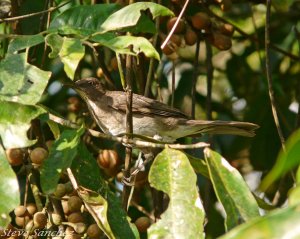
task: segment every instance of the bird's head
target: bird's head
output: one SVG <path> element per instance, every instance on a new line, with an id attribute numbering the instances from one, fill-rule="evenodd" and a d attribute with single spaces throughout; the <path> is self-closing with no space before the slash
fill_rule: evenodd
<path id="1" fill-rule="evenodd" d="M 104 94 L 105 94 L 106 91 L 104 87 L 98 79 L 91 77 L 87 78 L 81 79 L 75 82 L 72 86 L 81 96 L 85 98 L 86 97 L 92 98 L 100 96 Z"/>

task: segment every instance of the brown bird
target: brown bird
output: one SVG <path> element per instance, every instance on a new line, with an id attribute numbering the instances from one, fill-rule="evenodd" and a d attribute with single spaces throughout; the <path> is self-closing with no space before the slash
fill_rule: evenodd
<path id="1" fill-rule="evenodd" d="M 208 133 L 211 134 L 224 134 L 237 135 L 251 137 L 255 135 L 255 131 L 259 126 L 253 123 L 232 121 L 218 121 L 196 120 L 192 120 L 185 114 L 179 110 L 172 108 L 165 104 L 160 102 L 137 94 L 133 94 L 132 104 L 133 122 L 133 133 L 150 137 L 166 142 L 173 142 L 178 138 Z M 126 93 L 121 91 L 112 91 L 106 90 L 100 82 L 94 78 L 86 78 L 75 82 L 73 88 L 77 91 L 87 104 L 90 112 L 96 122 L 103 132 L 116 136 L 117 135 L 126 134 Z"/>

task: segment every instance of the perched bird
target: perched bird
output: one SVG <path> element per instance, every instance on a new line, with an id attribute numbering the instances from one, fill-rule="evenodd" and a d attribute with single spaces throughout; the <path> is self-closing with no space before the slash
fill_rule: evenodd
<path id="1" fill-rule="evenodd" d="M 179 110 L 172 108 L 165 104 L 160 102 L 137 94 L 133 94 L 132 104 L 133 124 L 133 133 L 150 137 L 159 140 L 170 143 L 181 137 L 197 135 L 208 133 L 211 134 L 224 134 L 237 135 L 251 137 L 255 135 L 255 131 L 259 126 L 253 123 L 232 121 L 218 121 L 196 120 L 192 120 L 185 114 Z M 95 78 L 87 78 L 76 81 L 73 87 L 85 101 L 91 114 L 96 122 L 103 132 L 116 136 L 126 133 L 126 93 L 121 91 L 112 91 L 106 90 L 100 82 Z"/>

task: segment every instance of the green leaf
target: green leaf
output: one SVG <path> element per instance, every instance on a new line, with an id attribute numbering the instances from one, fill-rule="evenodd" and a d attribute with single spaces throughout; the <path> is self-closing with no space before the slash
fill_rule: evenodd
<path id="1" fill-rule="evenodd" d="M 124 36 L 120 36 L 112 38 L 108 40 L 101 35 L 100 35 L 93 37 L 92 40 L 101 44 L 120 54 L 125 54 L 138 55 L 138 54 L 143 52 L 146 56 L 150 58 L 154 58 L 158 60 L 160 59 L 160 57 L 158 53 L 151 43 L 145 38 L 144 37 Z"/>
<path id="2" fill-rule="evenodd" d="M 100 192 L 101 196 L 106 200 L 108 204 L 107 213 L 107 219 L 114 236 L 117 238 L 136 238 L 133 233 L 126 216 L 126 214 L 121 205 L 120 200 L 108 187 L 100 172 L 99 167 L 95 159 L 88 150 L 85 145 L 81 142 L 78 147 L 78 153 L 76 159 L 72 164 L 72 170 L 79 185 L 83 186 L 94 191 Z M 105 221 L 101 222 L 104 223 Z"/>
<path id="3" fill-rule="evenodd" d="M 47 36 L 46 40 L 47 44 L 51 47 L 52 51 L 48 56 L 52 58 L 57 56 L 57 53 L 64 65 L 64 69 L 68 77 L 73 80 L 74 78 L 75 72 L 81 59 L 84 57 L 85 52 L 85 48 L 81 43 L 80 39 L 73 38 L 61 37 L 56 34 L 51 34 Z"/>
<path id="4" fill-rule="evenodd" d="M 34 144 L 37 140 L 29 140 L 27 137 L 27 132 L 31 125 L 31 120 L 46 112 L 40 107 L 36 106 L 28 106 L 13 102 L 0 101 L 0 134 L 3 144 L 5 148 L 21 148 L 30 146 Z"/>
<path id="5" fill-rule="evenodd" d="M 106 235 L 109 239 L 114 239 L 116 238 L 113 234 L 107 219 L 107 212 L 108 204 L 106 200 L 99 194 L 93 191 L 88 190 L 81 188 L 79 188 L 78 192 L 83 200 L 88 210 L 92 212 L 91 214 L 93 217 L 95 221 L 100 228 Z"/>
<path id="6" fill-rule="evenodd" d="M 142 29 L 144 22 L 144 21 L 139 22 L 139 18 L 140 19 L 142 15 L 141 11 L 144 11 L 149 10 L 151 13 L 154 19 L 159 16 L 173 16 L 174 14 L 172 11 L 165 7 L 161 5 L 155 3 L 149 2 L 138 2 L 129 5 L 114 13 L 108 17 L 101 27 L 103 31 L 116 31 L 121 29 L 130 27 L 135 26 L 139 23 L 141 25 L 140 28 Z"/>
<path id="7" fill-rule="evenodd" d="M 11 101 L 29 105 L 35 105 L 40 99 L 47 85 L 47 84 L 52 72 L 44 71 L 32 65 L 27 63 L 27 53 L 18 54 L 8 55 L 5 59 L 0 62 L 0 100 Z"/>
<path id="8" fill-rule="evenodd" d="M 288 198 L 288 201 L 289 205 L 296 205 L 300 203 L 300 187 L 298 184 L 297 186 L 291 189 L 290 190 Z"/>
<path id="9" fill-rule="evenodd" d="M 288 11 L 290 7 L 295 1 L 296 0 L 273 0 L 272 5 L 277 10 L 281 12 L 288 12 Z"/>
<path id="10" fill-rule="evenodd" d="M 268 187 L 283 175 L 295 167 L 300 164 L 300 129 L 299 129 L 293 133 L 288 139 L 286 143 L 286 153 L 284 153 L 281 149 L 281 151 L 278 156 L 277 160 L 275 164 L 271 170 L 264 178 L 261 183 L 260 188 L 261 191 L 264 191 L 268 189 Z"/>
<path id="11" fill-rule="evenodd" d="M 116 4 L 96 4 L 94 5 L 82 5 L 73 7 L 65 11 L 56 17 L 54 19 L 51 23 L 49 29 L 59 30 L 59 32 L 64 34 L 77 33 L 78 35 L 82 35 L 86 36 L 94 33 L 100 31 L 102 23 L 114 12 L 121 8 Z"/>
<path id="12" fill-rule="evenodd" d="M 207 165 L 211 181 L 218 199 L 222 204 L 226 212 L 227 217 L 226 218 L 225 225 L 228 230 L 236 226 L 242 222 L 247 221 L 258 216 L 259 216 L 259 209 L 255 199 L 243 178 L 238 171 L 234 168 L 220 155 L 209 148 L 205 148 L 204 152 Z"/>
<path id="13" fill-rule="evenodd" d="M 270 213 L 266 216 L 257 218 L 239 226 L 230 231 L 218 239 L 233 239 L 250 238 L 261 239 L 282 238 L 286 238 L 295 239 L 300 238 L 300 232 L 298 226 L 300 222 L 299 212 L 300 210 L 300 204 L 282 209 L 275 210 Z"/>
<path id="14" fill-rule="evenodd" d="M 170 199 L 169 205 L 166 211 L 161 215 L 161 219 L 156 223 L 151 226 L 148 230 L 148 238 L 152 239 L 157 238 L 171 239 L 172 238 L 204 238 L 203 228 L 204 212 L 198 193 L 196 182 L 196 175 L 185 154 L 180 151 L 172 149 L 165 149 L 156 157 L 150 169 L 149 176 L 149 181 L 151 186 L 167 194 Z"/>
<path id="15" fill-rule="evenodd" d="M 8 48 L 8 53 L 11 54 L 17 51 L 40 44 L 40 43 L 44 42 L 44 38 L 41 34 L 38 34 L 34 35 L 21 35 L 11 41 Z"/>
<path id="16" fill-rule="evenodd" d="M 0 146 L 0 227 L 6 228 L 9 223 L 10 223 L 11 219 L 9 215 L 10 212 L 19 205 L 20 205 L 20 199 L 19 186 L 16 174 L 14 172 L 9 164 L 5 154 L 5 152 L 1 145 Z"/>
<path id="17" fill-rule="evenodd" d="M 58 139 L 60 136 L 60 131 L 59 126 L 56 122 L 49 120 L 47 120 L 47 123 L 55 139 Z"/>
<path id="18" fill-rule="evenodd" d="M 191 155 L 187 154 L 186 155 L 188 158 L 190 162 L 190 163 L 195 171 L 195 172 L 200 174 L 208 178 L 209 178 L 209 175 L 207 167 L 205 160 L 197 158 Z"/>
<path id="19" fill-rule="evenodd" d="M 62 173 L 69 167 L 71 166 L 73 160 L 77 154 L 77 148 L 80 141 L 80 138 L 84 131 L 83 127 L 79 128 L 81 129 L 75 130 L 66 130 L 62 132 L 60 136 L 53 144 L 50 150 L 48 158 L 43 162 L 41 169 L 41 186 L 44 193 L 49 194 L 55 191 L 56 186 Z"/>

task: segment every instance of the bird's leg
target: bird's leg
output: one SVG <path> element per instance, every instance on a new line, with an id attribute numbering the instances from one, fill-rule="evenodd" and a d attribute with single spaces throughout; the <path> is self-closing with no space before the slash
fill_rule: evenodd
<path id="1" fill-rule="evenodd" d="M 133 186 L 133 182 L 134 183 L 132 179 L 136 177 L 135 176 L 141 171 L 144 171 L 147 164 L 152 161 L 154 157 L 152 153 L 145 153 L 144 155 L 145 159 L 144 162 L 140 153 L 138 160 L 136 166 L 133 168 L 131 173 L 129 177 L 123 177 L 122 182 L 123 183 L 129 186 Z"/>

